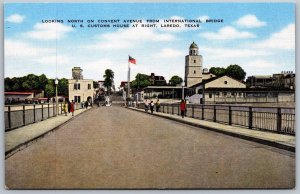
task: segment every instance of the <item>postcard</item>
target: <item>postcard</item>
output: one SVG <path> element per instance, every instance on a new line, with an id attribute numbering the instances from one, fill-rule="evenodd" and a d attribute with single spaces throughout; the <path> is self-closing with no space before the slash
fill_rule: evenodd
<path id="1" fill-rule="evenodd" d="M 5 134 L 5 189 L 295 189 L 295 156 L 296 142 L 295 109 L 295 3 L 4 3 L 4 63 L 5 101 L 4 112 Z"/>

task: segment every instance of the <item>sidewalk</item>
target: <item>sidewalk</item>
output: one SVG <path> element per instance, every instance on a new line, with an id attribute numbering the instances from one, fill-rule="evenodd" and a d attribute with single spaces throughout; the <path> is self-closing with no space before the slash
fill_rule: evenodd
<path id="1" fill-rule="evenodd" d="M 27 125 L 7 132 L 5 132 L 5 154 L 6 158 L 23 149 L 39 138 L 54 130 L 65 123 L 66 123 L 82 113 L 90 109 L 92 108 L 88 109 L 79 109 L 74 112 L 74 116 L 71 115 L 73 114 L 68 114 L 67 116 L 63 115 L 59 115 L 36 123 Z"/>
<path id="2" fill-rule="evenodd" d="M 173 115 L 165 113 L 159 112 L 154 112 L 153 115 L 183 123 L 210 130 L 236 137 L 264 144 L 282 149 L 290 151 L 295 152 L 296 142 L 296 137 L 291 135 L 287 135 L 274 133 L 270 132 L 256 130 L 252 130 L 236 126 L 227 125 L 218 123 L 186 117 L 184 118 L 176 114 Z M 142 112 L 146 114 L 150 114 L 151 113 L 146 113 L 143 109 L 139 109 L 131 107 L 129 109 Z"/>

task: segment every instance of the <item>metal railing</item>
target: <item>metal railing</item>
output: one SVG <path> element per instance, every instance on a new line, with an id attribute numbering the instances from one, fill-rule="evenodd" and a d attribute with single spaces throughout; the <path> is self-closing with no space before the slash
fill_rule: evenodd
<path id="1" fill-rule="evenodd" d="M 239 126 L 251 129 L 261 130 L 279 133 L 284 134 L 295 135 L 295 108 L 283 107 L 255 107 L 247 106 L 225 105 L 201 105 L 187 104 L 185 114 L 187 117 L 215 122 L 224 124 L 231 125 Z M 180 104 L 160 104 L 160 112 L 171 114 L 175 114 L 180 115 Z M 145 107 L 143 103 L 137 105 L 137 108 L 142 109 Z"/>
<path id="2" fill-rule="evenodd" d="M 5 105 L 4 109 L 5 131 L 9 131 L 23 126 L 41 121 L 45 120 L 54 116 L 64 114 L 63 111 L 62 106 L 63 108 L 63 103 L 59 103 L 58 106 L 58 111 L 56 114 L 56 104 L 54 103 L 45 103 L 45 104 L 15 105 Z M 75 110 L 79 109 L 80 107 L 81 109 L 80 104 L 76 104 L 75 106 Z"/>

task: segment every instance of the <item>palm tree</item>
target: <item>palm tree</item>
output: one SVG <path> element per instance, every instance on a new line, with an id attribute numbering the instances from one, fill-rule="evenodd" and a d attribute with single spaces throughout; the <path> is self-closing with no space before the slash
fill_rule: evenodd
<path id="1" fill-rule="evenodd" d="M 104 85 L 107 89 L 108 94 L 110 94 L 111 89 L 114 77 L 114 72 L 110 69 L 106 69 L 105 72 L 104 76 L 103 74 L 104 80 Z"/>

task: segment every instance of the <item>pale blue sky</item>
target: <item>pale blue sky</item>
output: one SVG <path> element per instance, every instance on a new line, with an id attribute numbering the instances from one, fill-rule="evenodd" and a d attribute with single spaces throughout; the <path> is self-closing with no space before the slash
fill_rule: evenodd
<path id="1" fill-rule="evenodd" d="M 71 77 L 71 68 L 75 66 L 82 66 L 84 78 L 102 80 L 105 69 L 110 68 L 115 72 L 115 81 L 117 86 L 127 79 L 127 62 L 129 54 L 137 60 L 137 65 L 132 67 L 131 80 L 139 72 L 147 74 L 153 73 L 164 76 L 168 81 L 172 75 L 184 76 L 184 58 L 188 53 L 188 47 L 194 40 L 198 45 L 200 53 L 203 57 L 203 68 L 209 68 L 213 66 L 225 67 L 231 64 L 238 64 L 244 68 L 248 76 L 255 75 L 278 73 L 285 70 L 295 71 L 295 9 L 293 3 L 213 3 L 209 4 L 199 3 L 143 3 L 70 4 L 52 4 L 48 3 L 32 4 L 15 4 L 9 3 L 4 5 L 5 31 L 5 77 L 21 76 L 31 73 L 39 74 L 43 73 L 52 78 Z M 124 29 L 112 28 L 72 28 L 66 21 L 70 19 L 96 20 L 101 19 L 168 19 L 175 18 L 195 19 L 200 18 L 223 19 L 224 23 L 202 23 L 200 28 L 180 28 L 180 30 L 165 30 L 161 28 L 128 28 Z M 41 24 L 42 20 L 55 19 L 64 20 L 64 24 Z M 56 64 L 58 69 L 56 73 Z"/>

